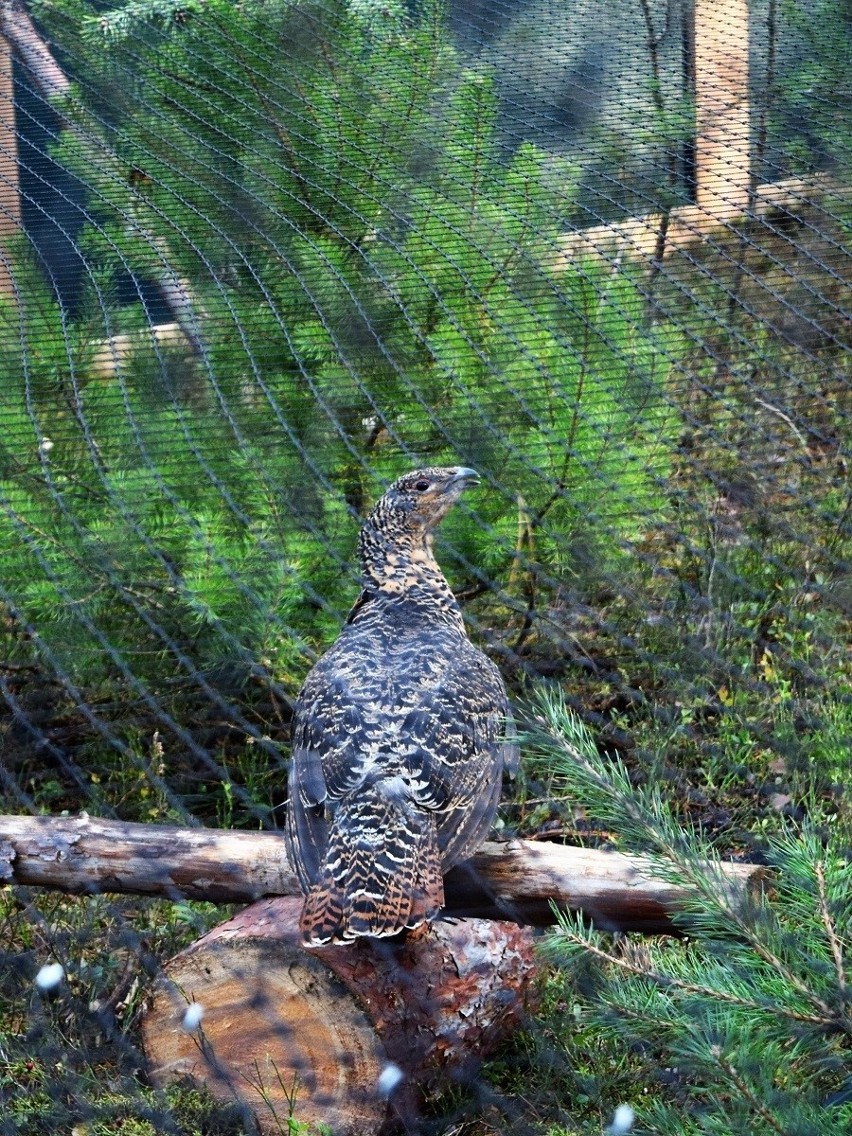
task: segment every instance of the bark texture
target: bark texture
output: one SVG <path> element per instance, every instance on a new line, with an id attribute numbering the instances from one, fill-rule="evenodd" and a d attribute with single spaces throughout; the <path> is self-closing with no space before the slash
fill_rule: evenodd
<path id="1" fill-rule="evenodd" d="M 533 933 L 513 924 L 474 919 L 438 923 L 419 941 L 361 940 L 354 945 L 302 948 L 298 926 L 300 899 L 278 898 L 255 903 L 172 959 L 156 987 L 141 1027 L 152 1080 L 158 1085 L 187 1075 L 202 1081 L 221 1099 L 243 1101 L 267 1132 L 285 1131 L 287 1118 L 327 1126 L 342 1136 L 373 1134 L 394 1118 L 411 1122 L 424 1095 L 475 1071 L 481 1060 L 525 1020 L 534 978 Z M 183 1024 L 192 1003 L 204 1010 L 197 1029 Z M 393 1065 L 401 1071 L 403 1078 L 388 1092 Z"/>
<path id="2" fill-rule="evenodd" d="M 287 859 L 283 836 L 273 832 L 249 832 L 134 824 L 82 816 L 71 818 L 0 816 L 0 882 L 40 886 L 73 893 L 114 892 L 219 902 L 248 902 L 271 895 L 299 895 L 298 881 Z M 472 858 L 449 873 L 445 881 L 448 913 L 542 925 L 554 922 L 552 906 L 584 911 L 602 929 L 662 932 L 672 929 L 671 916 L 689 895 L 688 890 L 654 876 L 647 861 L 621 853 L 518 840 L 505 843 L 486 842 Z M 716 885 L 736 891 L 758 888 L 765 870 L 754 865 L 723 864 Z"/>

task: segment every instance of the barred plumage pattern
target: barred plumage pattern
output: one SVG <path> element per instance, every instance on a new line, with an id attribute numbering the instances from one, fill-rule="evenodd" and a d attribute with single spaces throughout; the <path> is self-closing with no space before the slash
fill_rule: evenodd
<path id="1" fill-rule="evenodd" d="M 434 557 L 431 534 L 467 486 L 479 483 L 475 471 L 462 467 L 419 469 L 395 481 L 375 507 L 359 534 L 363 589 L 337 641 L 310 672 L 296 702 L 287 832 L 289 851 L 306 896 L 300 928 L 307 945 L 346 942 L 362 936 L 385 937 L 432 921 L 444 903 L 442 873 L 474 851 L 488 833 L 498 804 L 503 769 L 517 766 L 517 749 L 505 690 L 497 668 L 468 639 L 458 605 Z"/>

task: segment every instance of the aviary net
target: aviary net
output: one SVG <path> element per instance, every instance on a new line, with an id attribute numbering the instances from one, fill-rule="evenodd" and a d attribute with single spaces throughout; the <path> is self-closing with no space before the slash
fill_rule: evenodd
<path id="1" fill-rule="evenodd" d="M 637 786 L 659 786 L 674 816 L 729 858 L 760 862 L 764 839 L 840 806 L 850 736 L 850 315 L 852 192 L 852 14 L 840 0 L 626 0 L 522 3 L 229 0 L 15 0 L 0 5 L 0 769 L 6 814 L 94 815 L 123 821 L 254 830 L 283 827 L 292 703 L 307 670 L 333 640 L 359 590 L 355 538 L 368 507 L 397 475 L 423 465 L 470 465 L 483 479 L 440 530 L 436 548 L 474 638 L 500 666 L 524 729 L 544 688 L 576 711 L 603 754 L 619 758 Z M 137 1026 L 145 984 L 171 952 L 220 918 L 211 904 L 98 896 L 65 899 L 19 887 L 2 893 L 5 975 L 0 981 L 0 1133 L 244 1131 L 246 1112 L 213 1122 L 190 1091 L 178 1104 L 144 1084 Z M 504 833 L 571 843 L 618 844 L 618 834 L 534 752 L 503 796 Z M 600 1120 L 567 1098 L 520 1120 L 512 1090 L 480 1083 L 480 1098 L 418 1122 L 438 1133 L 503 1116 L 493 1129 L 600 1131 Z M 68 979 L 58 1003 L 32 991 L 33 975 L 54 959 Z"/>

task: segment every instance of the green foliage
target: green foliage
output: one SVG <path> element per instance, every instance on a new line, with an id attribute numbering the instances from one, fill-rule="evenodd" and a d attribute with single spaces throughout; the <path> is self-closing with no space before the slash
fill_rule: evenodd
<path id="1" fill-rule="evenodd" d="M 665 875 L 694 888 L 683 940 L 624 945 L 565 919 L 550 948 L 558 970 L 545 989 L 540 1049 L 531 1033 L 515 1043 L 533 1062 L 529 1077 L 510 1059 L 489 1074 L 526 1101 L 559 1093 L 558 1124 L 599 1136 L 617 1104 L 630 1100 L 642 1129 L 663 1132 L 841 1131 L 850 1124 L 841 1063 L 847 1056 L 848 820 L 837 787 L 849 781 L 850 711 L 841 694 L 848 664 L 841 543 L 849 514 L 848 464 L 828 443 L 843 422 L 841 358 L 779 345 L 771 328 L 798 303 L 788 284 L 801 280 L 818 309 L 827 295 L 821 275 L 786 260 L 793 236 L 767 231 L 740 263 L 722 237 L 647 276 L 583 261 L 564 266 L 563 219 L 581 211 L 576 164 L 527 142 L 510 152 L 501 141 L 495 78 L 485 65 L 458 57 L 437 7 L 412 17 L 403 4 L 139 0 L 107 11 L 84 0 L 43 0 L 33 10 L 79 76 L 53 156 L 90 186 L 86 296 L 70 318 L 20 257 L 18 306 L 0 309 L 0 548 L 0 679 L 20 700 L 0 739 L 24 807 L 108 810 L 148 821 L 191 817 L 225 825 L 267 823 L 284 794 L 275 741 L 287 735 L 288 704 L 314 654 L 331 640 L 357 588 L 352 562 L 357 522 L 386 480 L 421 461 L 474 464 L 487 478 L 441 529 L 441 562 L 522 683 L 523 669 L 554 673 L 628 756 L 628 767 L 603 758 L 558 704 L 543 708 L 545 741 L 528 745 L 523 779 L 505 814 L 522 830 L 607 831 L 620 847 L 647 852 Z M 163 1104 L 125 1064 L 104 1091 L 135 1008 L 119 1017 L 109 1066 L 88 1059 L 100 1036 L 89 1007 L 117 980 L 116 934 L 106 906 L 94 898 L 79 905 L 92 919 L 74 942 L 90 951 L 56 1008 L 17 990 L 4 1005 L 20 1029 L 0 1042 L 4 1099 L 22 1132 L 57 1131 L 57 1101 L 102 1100 L 90 1127 L 141 1136 L 166 1116 L 173 1131 L 231 1131 L 199 1103 Z M 120 915 L 161 959 L 211 915 L 181 903 Z M 747 847 L 775 866 L 774 887 L 761 902 L 732 901 L 719 879 L 717 856 Z M 165 345 L 151 336 L 145 302 L 125 303 L 129 276 L 168 290 L 193 344 Z M 677 96 L 661 103 L 641 146 L 675 152 L 691 119 Z M 814 73 L 828 105 L 839 78 L 823 55 L 803 64 L 800 110 Z M 625 139 L 600 122 L 610 149 L 600 164 L 603 193 L 624 157 Z M 717 848 L 697 836 L 712 808 L 730 812 Z M 129 336 L 130 348 L 104 367 L 108 336 Z M 803 213 L 802 260 L 823 219 Z M 839 319 L 821 324 L 827 340 L 845 334 Z"/>
<path id="2" fill-rule="evenodd" d="M 526 144 L 509 161 L 495 145 L 493 81 L 485 71 L 459 71 L 437 10 L 416 20 L 344 6 L 134 4 L 96 14 L 69 0 L 39 12 L 59 42 L 69 41 L 87 81 L 65 108 L 73 123 L 58 143 L 56 157 L 93 186 L 99 219 L 82 237 L 91 276 L 81 314 L 71 323 L 32 278 L 22 289 L 23 356 L 8 343 L 2 410 L 9 440 L 0 474 L 0 538 L 13 551 L 5 578 L 10 612 L 19 628 L 33 625 L 72 681 L 94 686 L 129 668 L 142 694 L 167 673 L 190 677 L 226 665 L 250 674 L 256 662 L 294 686 L 305 665 L 305 645 L 327 640 L 355 592 L 350 563 L 357 517 L 385 479 L 420 461 L 466 461 L 508 488 L 485 501 L 476 524 L 462 517 L 447 531 L 461 561 L 481 563 L 495 580 L 513 586 L 519 514 L 530 534 L 525 553 L 547 570 L 570 564 L 572 536 L 591 503 L 617 539 L 601 546 L 601 563 L 610 562 L 665 504 L 656 479 L 667 470 L 674 417 L 662 398 L 679 337 L 647 325 L 638 286 L 591 263 L 562 274 L 552 268 L 561 202 L 542 153 Z M 151 342 L 142 306 L 119 308 L 111 281 L 124 271 L 181 291 L 197 349 L 193 357 Z M 105 336 L 135 334 L 137 346 L 112 379 L 99 377 Z"/>
<path id="3" fill-rule="evenodd" d="M 847 4 L 818 0 L 807 5 L 782 0 L 778 5 L 777 48 L 783 57 L 791 31 L 797 36 L 801 45 L 767 94 L 769 116 L 775 144 L 784 154 L 793 169 L 803 172 L 834 167 L 848 171 L 851 140 L 847 108 L 852 91 L 849 77 L 852 64 L 852 15 Z"/>
<path id="4" fill-rule="evenodd" d="M 156 672 L 170 652 L 177 663 L 181 647 L 191 644 L 195 665 L 203 667 L 230 657 L 247 665 L 249 647 L 284 673 L 298 657 L 288 633 L 291 619 L 320 593 L 335 572 L 322 534 L 335 528 L 336 507 L 318 505 L 310 528 L 299 531 L 290 527 L 285 485 L 292 474 L 292 455 L 278 451 L 258 478 L 247 453 L 237 449 L 227 422 L 210 415 L 199 425 L 180 405 L 151 401 L 144 375 L 131 375 L 125 384 L 85 378 L 90 347 L 68 344 L 57 308 L 39 295 L 42 318 L 47 310 L 53 325 L 40 317 L 37 347 L 23 372 L 20 357 L 7 359 L 9 381 L 0 394 L 5 433 L 0 484 L 0 538 L 9 553 L 3 583 L 22 620 L 37 626 L 73 679 L 94 683 L 127 662 L 142 681 Z"/>
<path id="5" fill-rule="evenodd" d="M 136 1075 L 140 1056 L 130 1039 L 143 999 L 144 985 L 154 952 L 173 953 L 210 928 L 222 915 L 222 909 L 205 903 L 165 903 L 142 901 L 122 907 L 103 897 L 58 897 L 45 892 L 35 896 L 5 888 L 0 899 L 0 922 L 4 956 L 0 976 L 0 1128 L 6 1136 L 53 1136 L 56 1132 L 76 1136 L 153 1136 L 162 1132 L 178 1136 L 254 1136 L 257 1129 L 243 1108 L 218 1104 L 201 1088 L 178 1083 L 161 1092 L 141 1084 Z M 60 961 L 65 975 L 54 990 L 40 993 L 33 980 L 43 964 Z"/>
<path id="6" fill-rule="evenodd" d="M 546 950 L 563 972 L 564 997 L 573 998 L 603 1044 L 626 1054 L 634 1085 L 629 1101 L 637 1111 L 641 1132 L 816 1133 L 847 1128 L 852 1120 L 848 1067 L 852 1018 L 849 999 L 850 881 L 850 817 L 847 810 L 814 811 L 802 830 L 789 828 L 768 840 L 766 851 L 770 874 L 762 895 L 747 894 L 730 886 L 709 843 L 678 825 L 655 785 L 637 791 L 622 764 L 600 754 L 588 733 L 558 698 L 543 696 L 538 705 L 539 730 L 535 739 L 591 813 L 616 829 L 622 847 L 647 854 L 651 871 L 690 892 L 677 920 L 686 938 L 638 942 L 622 937 L 615 940 L 562 913 Z"/>

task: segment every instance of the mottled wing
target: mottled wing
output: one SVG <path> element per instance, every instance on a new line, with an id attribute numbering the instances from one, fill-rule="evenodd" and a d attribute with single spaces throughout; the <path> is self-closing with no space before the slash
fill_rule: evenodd
<path id="1" fill-rule="evenodd" d="M 439 845 L 444 869 L 470 855 L 488 835 L 499 801 L 504 763 L 513 761 L 512 743 L 504 740 L 511 717 L 502 681 L 494 664 L 467 642 L 445 655 L 441 681 L 423 692 L 418 708 L 409 712 L 403 727 L 406 759 L 417 801 L 425 807 L 436 810 Z"/>
<path id="2" fill-rule="evenodd" d="M 364 734 L 364 724 L 358 705 L 351 697 L 346 677 L 330 653 L 318 662 L 308 675 L 296 702 L 292 728 L 292 760 L 289 778 L 289 798 L 286 833 L 289 856 L 305 891 L 316 881 L 326 852 L 328 833 L 327 806 L 358 782 L 360 742 Z"/>

